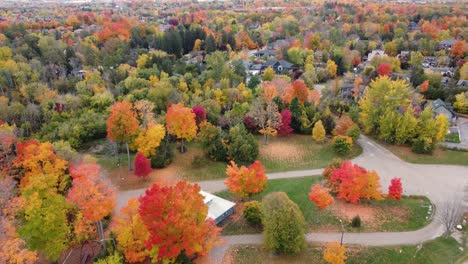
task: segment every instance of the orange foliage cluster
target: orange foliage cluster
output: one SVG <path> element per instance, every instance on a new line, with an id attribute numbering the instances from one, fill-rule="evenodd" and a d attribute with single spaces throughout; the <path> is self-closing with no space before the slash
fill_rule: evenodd
<path id="1" fill-rule="evenodd" d="M 140 205 L 138 210 L 142 221 L 150 233 L 150 237 L 146 241 L 146 245 L 147 249 L 155 253 L 153 260 L 159 262 L 164 262 L 177 257 L 183 252 L 190 257 L 196 255 L 205 255 L 209 252 L 211 248 L 219 243 L 219 228 L 215 225 L 212 219 L 205 221 L 208 211 L 208 207 L 204 204 L 203 197 L 200 193 L 200 187 L 196 184 L 191 184 L 186 181 L 180 181 L 172 186 L 160 186 L 154 183 L 151 188 L 145 191 L 145 195 L 139 198 Z"/>
<path id="2" fill-rule="evenodd" d="M 226 171 L 228 178 L 225 182 L 226 185 L 232 193 L 236 194 L 244 198 L 260 192 L 263 190 L 267 182 L 267 178 L 265 174 L 265 170 L 260 161 L 256 161 L 248 167 L 242 166 L 239 168 L 235 162 L 231 160 L 231 164 L 227 166 Z"/>
<path id="3" fill-rule="evenodd" d="M 114 22 L 107 21 L 103 23 L 103 29 L 95 33 L 95 36 L 98 41 L 103 42 L 104 42 L 109 39 L 115 37 L 119 38 L 121 40 L 127 41 L 130 37 L 130 29 L 133 23 L 124 18 L 122 18 L 118 21 Z"/>
<path id="4" fill-rule="evenodd" d="M 329 189 L 325 188 L 318 184 L 316 184 L 311 187 L 311 190 L 309 194 L 309 200 L 315 203 L 319 210 L 321 210 L 331 205 L 334 201 L 333 197 L 329 194 Z"/>
<path id="5" fill-rule="evenodd" d="M 356 125 L 355 124 L 350 117 L 346 115 L 343 115 L 337 120 L 336 125 L 332 133 L 336 136 L 336 135 L 340 135 L 345 136 L 348 129 L 354 125 Z"/>

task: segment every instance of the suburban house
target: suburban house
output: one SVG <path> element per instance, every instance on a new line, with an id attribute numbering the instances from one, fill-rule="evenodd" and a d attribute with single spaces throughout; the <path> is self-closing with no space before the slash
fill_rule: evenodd
<path id="1" fill-rule="evenodd" d="M 453 81 L 453 79 L 449 77 L 442 77 L 441 82 L 442 87 L 445 88 L 449 88 L 451 85 Z"/>
<path id="2" fill-rule="evenodd" d="M 262 70 L 262 64 L 256 64 L 246 60 L 244 60 L 243 63 L 244 68 L 247 75 L 248 76 L 252 76 L 260 74 L 261 68 Z"/>
<path id="3" fill-rule="evenodd" d="M 204 198 L 204 203 L 208 206 L 208 210 L 207 219 L 213 219 L 216 224 L 218 224 L 228 217 L 233 213 L 234 209 L 235 203 L 229 201 L 219 197 L 203 191 L 200 191 L 200 193 Z"/>
<path id="4" fill-rule="evenodd" d="M 453 76 L 454 72 L 455 72 L 453 68 L 445 67 L 430 67 L 429 69 L 430 71 L 438 73 L 445 77 L 449 77 Z"/>
<path id="5" fill-rule="evenodd" d="M 383 50 L 375 49 L 377 50 L 372 50 L 367 56 L 368 61 L 370 61 L 376 56 L 387 56 L 387 55 Z"/>
<path id="6" fill-rule="evenodd" d="M 352 83 L 345 83 L 340 86 L 339 97 L 343 99 L 344 100 L 353 101 L 355 100 L 354 95 L 354 84 Z M 360 85 L 359 89 L 358 98 L 362 96 L 364 93 L 366 86 L 364 85 Z"/>
<path id="7" fill-rule="evenodd" d="M 294 69 L 295 68 L 293 64 L 287 61 L 283 60 L 271 60 L 264 63 L 261 68 L 261 72 L 270 67 L 274 70 L 276 74 L 280 74 L 287 73 Z"/>
<path id="8" fill-rule="evenodd" d="M 450 38 L 452 39 L 441 40 L 443 41 L 439 42 L 438 48 L 441 49 L 450 50 L 456 41 L 454 38 Z"/>
<path id="9" fill-rule="evenodd" d="M 428 107 L 432 107 L 432 110 L 435 116 L 439 115 L 443 115 L 447 116 L 448 120 L 450 123 L 454 123 L 456 120 L 456 115 L 452 108 L 452 106 L 447 105 L 445 102 L 440 99 L 433 100 L 435 101 L 425 103 L 424 108 Z"/>
<path id="10" fill-rule="evenodd" d="M 258 58 L 266 57 L 268 59 L 275 59 L 277 56 L 276 52 L 272 50 L 266 49 L 268 50 L 261 50 L 254 53 L 254 56 Z"/>
<path id="11" fill-rule="evenodd" d="M 462 80 L 462 79 L 458 81 L 456 85 L 458 89 L 459 88 L 468 88 L 468 80 Z"/>

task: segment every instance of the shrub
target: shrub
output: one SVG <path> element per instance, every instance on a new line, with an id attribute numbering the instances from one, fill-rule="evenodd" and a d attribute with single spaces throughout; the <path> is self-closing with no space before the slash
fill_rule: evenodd
<path id="1" fill-rule="evenodd" d="M 151 167 L 154 168 L 164 168 L 168 166 L 171 163 L 174 156 L 174 151 L 172 145 L 171 145 L 169 140 L 166 136 L 161 142 L 160 146 L 156 149 L 156 155 L 152 156 L 151 159 Z"/>
<path id="2" fill-rule="evenodd" d="M 361 219 L 359 215 L 358 215 L 354 217 L 353 217 L 351 222 L 351 226 L 354 228 L 358 228 L 361 227 Z"/>
<path id="3" fill-rule="evenodd" d="M 229 143 L 227 151 L 228 157 L 233 160 L 237 163 L 253 163 L 256 159 L 258 155 L 259 151 L 258 142 L 254 136 L 246 130 L 243 125 L 237 125 L 229 130 Z"/>
<path id="4" fill-rule="evenodd" d="M 352 138 L 347 136 L 335 136 L 333 139 L 333 149 L 337 154 L 341 155 L 345 155 L 350 153 L 352 144 Z"/>
<path id="5" fill-rule="evenodd" d="M 325 139 L 326 132 L 324 128 L 321 120 L 320 120 L 315 123 L 315 124 L 312 131 L 312 137 L 315 142 L 322 143 Z"/>
<path id="6" fill-rule="evenodd" d="M 421 154 L 431 154 L 434 148 L 434 144 L 432 143 L 432 139 L 427 137 L 419 137 L 414 140 L 412 146 L 412 150 L 414 153 Z"/>
<path id="7" fill-rule="evenodd" d="M 217 127 L 208 122 L 202 122 L 200 125 L 200 130 L 198 136 L 199 139 L 202 144 L 202 147 L 206 153 L 209 157 L 211 159 L 215 161 L 225 161 L 227 158 L 226 147 L 222 141 L 222 131 Z"/>
<path id="8" fill-rule="evenodd" d="M 137 153 L 134 162 L 134 166 L 135 170 L 134 172 L 136 176 L 141 177 L 147 177 L 151 172 L 152 171 L 150 162 L 142 153 L 138 152 Z"/>
<path id="9" fill-rule="evenodd" d="M 244 208 L 243 215 L 247 222 L 252 225 L 260 225 L 261 223 L 261 203 L 257 201 L 251 201 L 244 204 Z"/>
<path id="10" fill-rule="evenodd" d="M 354 126 L 349 127 L 346 132 L 346 135 L 352 138 L 353 140 L 353 142 L 357 142 L 357 141 L 359 137 L 361 132 L 358 126 L 356 125 L 352 125 Z"/>
<path id="11" fill-rule="evenodd" d="M 402 188 L 401 179 L 399 178 L 394 178 L 391 180 L 391 184 L 389 185 L 388 192 L 388 197 L 393 200 L 401 200 L 402 193 L 403 189 Z"/>
<path id="12" fill-rule="evenodd" d="M 262 223 L 264 227 L 264 242 L 266 247 L 276 253 L 293 254 L 299 253 L 305 247 L 305 237 L 304 235 L 306 226 L 304 217 L 298 206 L 292 201 L 288 197 L 284 192 L 275 192 L 267 195 L 263 198 L 261 210 L 262 214 Z"/>

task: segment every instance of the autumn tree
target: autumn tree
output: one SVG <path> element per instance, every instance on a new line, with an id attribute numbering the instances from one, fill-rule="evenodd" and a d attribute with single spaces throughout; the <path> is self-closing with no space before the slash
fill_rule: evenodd
<path id="1" fill-rule="evenodd" d="M 323 258 L 327 263 L 332 264 L 345 264 L 345 262 L 347 258 L 345 254 L 346 254 L 346 248 L 338 243 L 339 242 L 331 242 L 333 243 L 328 243 L 327 247 L 324 252 L 323 254 Z"/>
<path id="2" fill-rule="evenodd" d="M 326 132 L 324 128 L 321 119 L 314 124 L 314 126 L 312 132 L 312 137 L 314 141 L 321 143 L 325 140 L 326 134 Z"/>
<path id="3" fill-rule="evenodd" d="M 191 108 L 186 107 L 181 103 L 177 104 L 174 104 L 169 107 L 166 114 L 166 125 L 168 133 L 174 135 L 178 138 L 181 139 L 180 152 L 185 152 L 184 144 L 184 140 L 191 141 L 196 135 L 197 131 L 197 127 L 196 123 L 195 116 Z"/>
<path id="4" fill-rule="evenodd" d="M 263 102 L 259 100 L 253 105 L 252 109 L 249 114 L 256 122 L 259 128 L 260 128 L 259 132 L 264 135 L 264 144 L 268 144 L 268 136 L 277 136 L 277 130 L 281 123 L 281 116 L 278 110 L 276 103 L 272 102 L 267 103 L 265 107 Z"/>
<path id="5" fill-rule="evenodd" d="M 264 242 L 266 247 L 276 253 L 283 254 L 295 254 L 300 252 L 305 246 L 305 237 L 304 235 L 306 226 L 304 217 L 298 206 L 288 198 L 287 194 L 283 192 L 274 192 L 265 196 L 262 200 L 262 205 L 261 209 L 262 215 L 262 223 L 264 227 Z"/>
<path id="6" fill-rule="evenodd" d="M 142 262 L 149 256 L 149 252 L 146 248 L 145 243 L 149 238 L 149 233 L 138 212 L 139 203 L 137 199 L 131 198 L 128 202 L 128 204 L 120 210 L 120 214 L 113 218 L 114 223 L 113 224 L 112 229 L 116 234 L 116 239 L 118 243 L 118 249 L 124 253 L 125 258 L 128 263 L 133 263 Z"/>
<path id="7" fill-rule="evenodd" d="M 328 60 L 326 66 L 326 68 L 330 77 L 332 78 L 336 77 L 337 72 L 337 68 L 338 68 L 336 64 L 333 60 Z"/>
<path id="8" fill-rule="evenodd" d="M 128 167 L 129 171 L 131 170 L 130 153 L 128 144 L 133 136 L 137 133 L 139 126 L 136 114 L 133 110 L 132 104 L 128 102 L 125 101 L 121 102 L 117 102 L 112 106 L 110 115 L 107 122 L 107 132 L 108 138 L 114 141 L 121 143 L 125 143 L 126 145 L 128 161 Z"/>
<path id="9" fill-rule="evenodd" d="M 309 200 L 316 204 L 317 208 L 321 210 L 331 205 L 334 201 L 333 197 L 330 194 L 328 189 L 323 187 L 318 184 L 316 184 L 311 187 L 311 191 L 309 193 Z"/>
<path id="10" fill-rule="evenodd" d="M 196 124 L 199 125 L 204 121 L 206 120 L 207 116 L 206 109 L 202 106 L 196 106 L 192 107 L 193 114 L 195 114 Z"/>
<path id="11" fill-rule="evenodd" d="M 274 68 L 268 67 L 264 72 L 262 76 L 263 81 L 272 81 L 275 76 L 275 71 L 272 69 Z"/>
<path id="12" fill-rule="evenodd" d="M 457 40 L 453 45 L 450 51 L 450 55 L 455 58 L 463 58 L 468 49 L 468 47 L 466 47 L 466 45 L 465 41 L 461 40 Z"/>
<path id="13" fill-rule="evenodd" d="M 235 162 L 231 161 L 230 165 L 228 165 L 226 169 L 226 173 L 228 177 L 225 182 L 225 185 L 229 188 L 230 192 L 238 195 L 243 198 L 251 197 L 254 194 L 261 192 L 264 188 L 267 182 L 267 177 L 265 173 L 265 170 L 260 161 L 256 161 L 248 167 L 242 166 L 239 168 Z"/>
<path id="14" fill-rule="evenodd" d="M 102 178 L 100 166 L 96 164 L 91 164 L 83 163 L 81 164 L 70 166 L 70 173 L 73 179 L 72 186 L 67 195 L 67 200 L 71 203 L 77 206 L 86 221 L 93 222 L 97 222 L 98 230 L 101 239 L 104 239 L 104 230 L 101 220 L 112 212 L 116 205 L 116 194 L 114 189 L 105 181 Z M 105 242 L 103 242 L 104 249 L 106 247 Z"/>
<path id="15" fill-rule="evenodd" d="M 208 208 L 203 201 L 203 197 L 200 193 L 200 187 L 196 184 L 191 184 L 186 181 L 179 181 L 172 186 L 161 186 L 157 184 L 153 184 L 139 199 L 140 205 L 138 210 L 142 221 L 145 225 L 150 235 L 145 244 L 154 262 L 174 262 L 176 258 L 182 254 L 191 257 L 198 255 L 205 255 L 209 253 L 210 249 L 218 243 L 219 229 L 215 225 L 213 219 L 205 220 L 208 212 Z"/>
<path id="16" fill-rule="evenodd" d="M 145 157 L 141 152 L 137 152 L 134 163 L 135 172 L 134 172 L 136 176 L 144 178 L 148 176 L 152 171 L 150 160 Z"/>
<path id="17" fill-rule="evenodd" d="M 391 181 L 391 183 L 388 188 L 388 196 L 390 199 L 397 200 L 401 200 L 402 192 L 402 186 L 401 179 L 399 178 L 393 178 Z"/>
<path id="18" fill-rule="evenodd" d="M 334 170 L 331 176 L 328 180 L 328 186 L 331 186 L 331 189 L 337 192 L 339 198 L 352 203 L 358 203 L 362 199 L 371 199 L 382 200 L 382 195 L 380 181 L 379 177 L 375 171 L 368 171 L 360 167 L 356 164 L 347 161 L 342 164 L 340 168 Z"/>
<path id="19" fill-rule="evenodd" d="M 381 76 L 389 76 L 391 73 L 391 65 L 387 63 L 384 63 L 380 64 L 377 70 L 377 71 L 380 77 Z"/>
<path id="20" fill-rule="evenodd" d="M 144 156 L 149 158 L 156 154 L 156 150 L 165 136 L 165 129 L 163 125 L 157 124 L 152 124 L 146 129 L 140 132 L 136 138 L 135 137 L 134 143 L 136 147 L 138 152 L 142 153 Z"/>
<path id="21" fill-rule="evenodd" d="M 281 114 L 281 124 L 278 129 L 278 133 L 282 136 L 286 136 L 293 132 L 293 130 L 290 125 L 291 123 L 291 117 L 292 119 L 291 111 L 288 109 L 283 109 L 280 114 Z"/>
<path id="22" fill-rule="evenodd" d="M 283 99 L 286 103 L 290 104 L 293 99 L 297 97 L 298 99 L 300 104 L 304 104 L 304 102 L 307 102 L 309 97 L 309 91 L 304 81 L 300 80 L 296 80 L 288 87 L 284 94 Z"/>

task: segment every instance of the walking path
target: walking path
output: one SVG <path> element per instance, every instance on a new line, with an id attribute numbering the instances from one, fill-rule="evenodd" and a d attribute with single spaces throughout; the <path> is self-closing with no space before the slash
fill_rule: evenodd
<path id="1" fill-rule="evenodd" d="M 351 161 L 369 170 L 376 170 L 380 177 L 384 191 L 393 177 L 400 177 L 405 195 L 423 195 L 428 197 L 437 208 L 441 208 L 445 202 L 458 196 L 463 199 L 462 207 L 468 208 L 468 196 L 465 191 L 468 184 L 468 166 L 410 164 L 401 160 L 392 153 L 365 136 L 361 136 L 358 142 L 363 147 L 363 153 Z M 439 220 L 440 216 L 440 210 L 435 209 L 434 221 L 425 227 L 416 231 L 404 232 L 349 233 L 345 233 L 343 242 L 347 244 L 357 244 L 371 246 L 404 245 L 418 244 L 435 238 L 443 234 L 443 227 Z M 252 235 L 223 236 L 225 243 L 211 251 L 210 262 L 220 264 L 228 248 L 238 244 L 262 244 L 262 235 Z M 290 178 L 319 175 L 324 169 L 291 171 L 267 174 L 269 179 Z M 310 242 L 327 242 L 340 240 L 341 233 L 308 233 L 305 238 Z M 198 182 L 202 189 L 208 192 L 217 192 L 226 188 L 223 180 L 215 180 Z M 144 189 L 119 192 L 117 200 L 117 207 L 119 208 L 125 205 L 130 197 L 137 197 L 143 193 Z"/>

